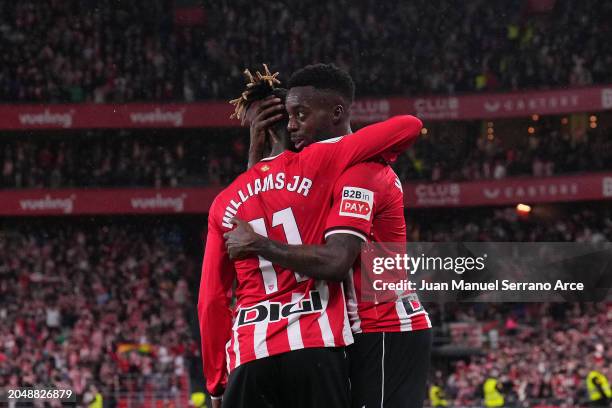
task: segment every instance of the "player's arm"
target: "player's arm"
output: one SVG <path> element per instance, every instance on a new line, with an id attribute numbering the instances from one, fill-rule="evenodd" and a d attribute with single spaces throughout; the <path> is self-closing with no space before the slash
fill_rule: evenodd
<path id="1" fill-rule="evenodd" d="M 343 280 L 360 252 L 362 240 L 354 235 L 339 234 L 329 238 L 324 245 L 291 245 L 270 239 L 257 234 L 247 222 L 235 218 L 231 221 L 237 226 L 233 230 L 225 234 L 227 250 L 231 259 L 242 259 L 257 254 L 275 264 L 315 279 L 338 281 Z"/>
<path id="2" fill-rule="evenodd" d="M 351 235 L 366 243 L 371 232 L 374 215 L 382 208 L 384 189 L 386 185 L 380 186 L 381 180 L 374 176 L 379 165 L 381 169 L 383 164 L 375 163 L 361 163 L 347 169 L 335 182 L 331 209 L 327 217 L 325 229 L 325 239 L 329 240 L 337 236 Z"/>
<path id="3" fill-rule="evenodd" d="M 198 313 L 202 346 L 202 353 L 204 373 L 209 394 L 213 396 L 219 396 L 223 394 L 227 381 L 225 344 L 231 339 L 232 316 L 231 307 L 232 286 L 235 278 L 235 271 L 226 251 L 220 227 L 215 221 L 215 217 L 212 208 L 209 216 L 206 246 L 203 262 L 198 302 Z"/>
<path id="4" fill-rule="evenodd" d="M 372 178 L 372 169 L 365 164 L 359 164 L 346 170 L 337 180 L 334 187 L 332 206 L 327 218 L 325 233 L 325 245 L 315 247 L 331 249 L 328 258 L 339 257 L 343 261 L 341 265 L 337 265 L 338 269 L 333 271 L 335 280 L 344 280 L 359 255 L 362 243 L 367 241 L 372 225 L 372 221 L 377 199 L 377 180 Z M 317 278 L 316 267 L 303 272 L 308 276 Z M 290 249 L 286 256 L 291 259 L 293 250 Z M 351 247 L 346 246 L 345 242 L 351 242 Z M 335 243 L 343 243 L 336 246 Z"/>
<path id="5" fill-rule="evenodd" d="M 250 142 L 248 158 L 248 164 L 247 168 L 250 168 L 264 157 L 264 153 L 266 141 L 267 129 L 273 124 L 283 118 L 284 105 L 282 103 L 281 99 L 274 96 L 270 96 L 263 101 L 258 107 L 250 124 Z"/>
<path id="6" fill-rule="evenodd" d="M 339 177 L 334 187 L 332 208 L 328 215 L 326 226 L 325 245 L 291 245 L 272 240 L 255 233 L 247 222 L 236 220 L 237 228 L 225 234 L 227 248 L 231 258 L 247 257 L 256 254 L 265 258 L 273 263 L 313 278 L 327 280 L 344 280 L 359 254 L 362 242 L 366 241 L 370 232 L 376 197 L 376 182 L 371 176 L 372 169 L 364 163 L 350 168 Z"/>
<path id="7" fill-rule="evenodd" d="M 419 118 L 409 115 L 401 115 L 363 128 L 351 135 L 327 140 L 316 143 L 308 147 L 301 153 L 304 160 L 312 167 L 322 171 L 330 177 L 337 177 L 347 168 L 357 163 L 379 156 L 391 158 L 409 148 L 419 135 L 423 125 Z"/>

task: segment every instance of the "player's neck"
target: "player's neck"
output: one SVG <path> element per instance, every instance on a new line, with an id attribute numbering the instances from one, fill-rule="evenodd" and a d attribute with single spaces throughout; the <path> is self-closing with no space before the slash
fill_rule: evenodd
<path id="1" fill-rule="evenodd" d="M 338 137 L 346 135 L 353 133 L 349 122 L 340 126 L 338 126 L 337 130 L 334 132 L 337 133 L 331 136 L 332 137 Z"/>
<path id="2" fill-rule="evenodd" d="M 276 156 L 280 154 L 286 150 L 284 146 L 281 144 L 279 144 L 275 143 L 274 145 L 273 143 L 269 156 L 272 157 Z"/>

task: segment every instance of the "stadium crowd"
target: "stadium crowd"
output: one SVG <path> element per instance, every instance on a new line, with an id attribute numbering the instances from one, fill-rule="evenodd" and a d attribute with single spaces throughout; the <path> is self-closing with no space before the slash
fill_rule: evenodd
<path id="1" fill-rule="evenodd" d="M 578 86 L 612 82 L 612 47 L 610 36 L 611 2 L 579 2 L 556 0 L 552 13 L 531 13 L 526 2 L 497 0 L 382 2 L 377 1 L 293 2 L 271 0 L 256 7 L 245 0 L 204 1 L 204 23 L 185 27 L 173 21 L 172 1 L 158 0 L 119 2 L 108 0 L 0 0 L 0 103 L 184 101 L 233 98 L 243 89 L 242 66 L 268 62 L 286 78 L 291 71 L 314 61 L 332 62 L 349 71 L 355 80 L 358 96 L 432 94 Z M 197 287 L 199 268 L 186 250 L 185 233 L 176 224 L 148 228 L 127 222 L 98 222 L 96 226 L 40 221 L 7 225 L 0 232 L 0 383 L 10 385 L 55 385 L 74 389 L 80 400 L 98 389 L 106 396 L 120 395 L 133 381 L 155 383 L 170 394 L 178 392 L 180 378 L 189 372 L 187 360 L 200 352 L 191 322 L 195 311 L 191 288 Z M 487 325 L 484 355 L 470 357 L 442 370 L 439 382 L 456 404 L 478 404 L 479 388 L 486 377 L 497 371 L 511 401 L 546 400 L 570 407 L 584 400 L 584 378 L 589 368 L 600 367 L 612 379 L 612 311 L 609 304 L 555 304 L 461 305 L 445 309 L 430 308 L 435 327 L 459 321 Z M 0 188 L 223 186 L 232 180 L 247 166 L 248 139 L 243 130 L 205 131 L 204 135 L 181 132 L 146 134 L 139 131 L 91 131 L 78 137 L 50 135 L 3 138 L 0 142 Z M 402 180 L 477 180 L 526 175 L 539 176 L 612 169 L 612 130 L 599 128 L 579 138 L 555 127 L 526 138 L 523 146 L 505 147 L 499 138 L 488 139 L 475 133 L 461 141 L 446 133 L 426 135 L 394 165 Z M 602 242 L 612 240 L 611 210 L 579 205 L 547 218 L 522 218 L 511 209 L 435 213 L 409 213 L 409 241 L 522 241 Z"/>
<path id="2" fill-rule="evenodd" d="M 135 134 L 125 131 L 93 131 L 75 139 L 46 137 L 42 142 L 35 138 L 8 138 L 0 142 L 0 188 L 83 187 L 169 187 L 209 185 L 213 186 L 226 185 L 245 169 L 248 151 L 248 140 L 244 131 L 236 130 L 223 133 L 207 130 L 205 136 L 191 133 L 174 133 L 171 138 Z M 523 145 L 505 148 L 498 138 L 491 140 L 477 135 L 459 138 L 447 133 L 425 135 L 393 165 L 401 180 L 455 181 L 503 178 L 513 176 L 530 176 L 541 177 L 585 171 L 599 171 L 612 169 L 612 147 L 611 128 L 588 132 L 584 138 L 573 138 L 569 133 L 552 129 L 524 139 Z"/>
<path id="3" fill-rule="evenodd" d="M 182 226 L 169 222 L 152 227 L 134 222 L 99 222 L 95 225 L 42 221 L 6 224 L 0 236 L 0 316 L 5 324 L 0 325 L 0 382 L 7 384 L 52 384 L 69 386 L 81 397 L 95 386 L 106 396 L 120 394 L 129 384 L 128 378 L 140 378 L 140 382 L 165 381 L 160 387 L 178 393 L 178 377 L 193 371 L 186 361 L 198 354 L 197 329 L 190 320 L 196 316 L 190 287 L 197 287 L 199 271 L 186 248 L 190 245 L 201 246 L 201 242 L 191 242 Z M 449 396 L 467 405 L 485 376 L 496 370 L 507 385 L 508 394 L 518 398 L 581 398 L 584 386 L 585 356 L 594 356 L 593 364 L 612 366 L 611 309 L 603 303 L 598 305 L 512 304 L 461 304 L 448 306 L 442 315 L 437 307 L 429 307 L 436 328 L 455 322 L 489 323 L 488 331 L 496 329 L 495 341 L 485 341 L 485 355 L 472 357 L 444 372 L 442 380 Z M 409 239 L 428 241 L 557 241 L 597 242 L 612 240 L 612 212 L 604 207 L 583 205 L 565 208 L 569 215 L 559 218 L 552 224 L 538 218 L 518 219 L 513 209 L 490 209 L 456 218 L 452 214 L 431 216 L 422 211 L 409 214 Z M 201 371 L 197 370 L 191 384 L 199 383 Z"/>
<path id="4" fill-rule="evenodd" d="M 542 177 L 586 171 L 596 172 L 610 169 L 612 162 L 612 129 L 594 129 L 579 136 L 566 129 L 546 128 L 528 136 L 513 138 L 519 143 L 512 146 L 505 146 L 500 137 L 489 138 L 475 134 L 469 135 L 465 138 L 458 138 L 450 132 L 442 132 L 423 135 L 416 144 L 414 148 L 407 151 L 394 166 L 401 180 L 421 179 L 431 181 L 470 181 L 484 179 L 499 179 L 515 176 L 527 176 Z"/>
<path id="5" fill-rule="evenodd" d="M 459 322 L 471 324 L 470 330 L 482 337 L 476 344 L 483 353 L 464 358 L 451 364 L 439 364 L 432 372 L 432 383 L 442 387 L 453 406 L 479 406 L 482 402 L 482 386 L 487 377 L 495 377 L 504 384 L 503 390 L 507 403 L 522 407 L 535 406 L 542 401 L 544 406 L 571 407 L 583 405 L 588 399 L 584 380 L 590 370 L 597 369 L 612 379 L 612 302 L 595 303 L 461 303 L 427 306 L 436 327 L 449 329 L 445 325 Z M 602 206 L 574 206 L 565 206 L 563 215 L 558 214 L 550 222 L 541 216 L 526 218 L 519 216 L 513 208 L 484 210 L 437 213 L 435 217 L 419 212 L 408 214 L 409 241 L 434 242 L 570 242 L 599 243 L 612 241 L 612 211 Z M 461 340 L 454 339 L 453 344 L 461 346 Z"/>
<path id="6" fill-rule="evenodd" d="M 408 242 L 572 242 L 595 243 L 612 241 L 612 211 L 597 207 L 576 206 L 567 208 L 561 213 L 549 208 L 543 208 L 541 213 L 526 217 L 519 215 L 514 207 L 495 209 L 488 212 L 481 208 L 477 210 L 455 209 L 447 209 L 443 212 L 437 213 L 434 218 L 426 212 L 408 209 L 407 225 Z"/>
<path id="7" fill-rule="evenodd" d="M 444 1 L 380 2 L 373 0 L 354 2 L 343 0 L 314 6 L 311 2 L 290 4 L 279 0 L 272 0 L 257 8 L 247 1 L 204 1 L 204 20 L 201 25 L 185 26 L 174 22 L 171 2 L 160 0 L 142 0 L 119 3 L 107 0 L 33 1 L 0 0 L 0 48 L 4 49 L 0 71 L 0 102 L 67 102 L 186 101 L 234 97 L 242 88 L 241 67 L 268 62 L 286 77 L 297 68 L 315 61 L 333 62 L 349 71 L 356 80 L 358 95 L 446 93 L 586 85 L 611 81 L 612 49 L 608 37 L 612 7 L 609 2 L 574 2 L 570 0 L 556 0 L 552 13 L 531 13 L 527 1 L 475 0 L 450 4 Z"/>
<path id="8" fill-rule="evenodd" d="M 43 140 L 18 138 L 0 141 L 1 188 L 120 187 L 169 187 L 203 185 L 226 185 L 246 168 L 248 141 L 244 135 L 208 134 L 204 138 L 197 135 L 176 133 L 169 137 L 130 136 L 128 131 L 113 132 L 93 131 L 74 139 L 47 137 Z"/>
<path id="9" fill-rule="evenodd" d="M 433 376 L 434 380 L 445 389 L 447 397 L 453 401 L 452 406 L 480 406 L 482 402 L 482 385 L 488 377 L 496 377 L 503 385 L 503 393 L 509 406 L 527 407 L 536 405 L 563 407 L 585 406 L 588 399 L 585 380 L 589 371 L 597 369 L 610 379 L 612 372 L 612 303 L 565 304 L 543 303 L 510 304 L 503 308 L 490 304 L 457 308 L 461 311 L 454 321 L 467 322 L 486 327 L 483 336 L 487 339 L 483 354 L 454 362 L 445 377 L 441 372 Z"/>
<path id="10" fill-rule="evenodd" d="M 178 392 L 180 377 L 188 373 L 185 361 L 188 356 L 198 352 L 199 344 L 193 337 L 189 322 L 194 302 L 189 288 L 199 277 L 199 270 L 185 254 L 181 231 L 174 227 L 159 226 L 151 228 L 123 223 L 85 227 L 75 223 L 51 224 L 29 222 L 3 227 L 0 241 L 0 383 L 8 386 L 31 387 L 55 386 L 73 390 L 80 401 L 95 387 L 106 397 L 105 406 L 114 406 L 108 398 L 126 392 L 131 385 L 142 391 L 145 383 L 150 383 L 167 393 Z"/>

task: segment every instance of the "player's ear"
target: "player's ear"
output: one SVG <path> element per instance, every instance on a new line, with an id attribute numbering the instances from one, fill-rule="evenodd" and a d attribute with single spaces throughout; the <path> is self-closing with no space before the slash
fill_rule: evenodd
<path id="1" fill-rule="evenodd" d="M 332 119 L 334 124 L 337 124 L 341 122 L 344 118 L 346 112 L 344 106 L 339 104 L 334 107 L 333 111 L 333 115 Z"/>

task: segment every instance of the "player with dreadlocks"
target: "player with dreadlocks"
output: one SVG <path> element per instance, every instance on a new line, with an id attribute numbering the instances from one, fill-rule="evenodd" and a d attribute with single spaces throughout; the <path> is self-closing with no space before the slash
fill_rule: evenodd
<path id="1" fill-rule="evenodd" d="M 421 407 L 425 397 L 431 345 L 431 324 L 427 313 L 419 302 L 416 293 L 406 293 L 401 297 L 386 293 L 372 295 L 373 289 L 367 287 L 367 277 L 362 273 L 359 255 L 361 241 L 404 243 L 406 238 L 402 187 L 398 177 L 385 161 L 376 160 L 352 166 L 336 180 L 331 207 L 326 223 L 324 245 L 310 246 L 307 250 L 260 236 L 247 224 L 240 220 L 234 221 L 240 226 L 228 235 L 227 245 L 231 258 L 255 254 L 284 267 L 299 271 L 313 278 L 341 281 L 345 279 L 348 311 L 355 340 L 355 344 L 348 348 L 351 362 L 352 407 L 393 407 L 412 408 Z M 290 78 L 286 105 L 289 117 L 288 129 L 296 148 L 300 149 L 322 139 L 351 133 L 350 122 L 350 110 L 355 90 L 349 74 L 330 64 L 314 64 L 297 71 Z M 350 265 L 337 263 L 336 259 L 351 259 Z"/>
<path id="2" fill-rule="evenodd" d="M 258 234 L 293 245 L 321 243 L 329 207 L 321 204 L 330 202 L 335 181 L 345 169 L 357 163 L 409 144 L 420 132 L 422 124 L 418 118 L 405 115 L 364 128 L 347 138 L 340 137 L 326 143 L 315 143 L 299 153 L 286 150 L 288 133 L 268 127 L 267 133 L 271 148 L 271 156 L 264 158 L 238 177 L 214 199 L 209 211 L 207 240 L 203 263 L 198 305 L 204 369 L 208 390 L 216 407 L 223 400 L 223 407 L 348 407 L 350 403 L 347 362 L 344 347 L 353 342 L 346 310 L 343 289 L 340 283 L 312 279 L 293 270 L 274 265 L 262 257 L 253 256 L 230 261 L 223 236 L 232 230 L 234 217 L 246 220 Z M 282 91 L 275 90 L 277 83 L 267 71 L 263 75 L 255 74 L 240 99 L 234 102 L 236 117 L 248 121 L 261 110 L 262 99 L 272 95 L 282 97 Z M 353 260 L 339 257 L 336 261 L 349 267 Z M 231 307 L 234 282 L 236 302 Z"/>
<path id="3" fill-rule="evenodd" d="M 289 137 L 287 129 L 287 116 L 284 104 L 287 93 L 286 89 L 277 87 L 281 82 L 277 79 L 278 72 L 272 74 L 267 65 L 263 63 L 264 71 L 263 75 L 257 70 L 254 76 L 247 68 L 244 72 L 245 77 L 248 81 L 245 89 L 239 98 L 230 100 L 230 104 L 234 105 L 234 111 L 230 117 L 240 120 L 243 126 L 248 126 L 252 127 L 248 169 L 262 158 L 266 146 L 271 150 L 270 137 L 272 133 L 278 142 L 278 148 L 283 150 L 289 148 L 294 150 L 293 146 L 289 141 Z M 254 156 L 257 160 L 251 160 Z"/>

